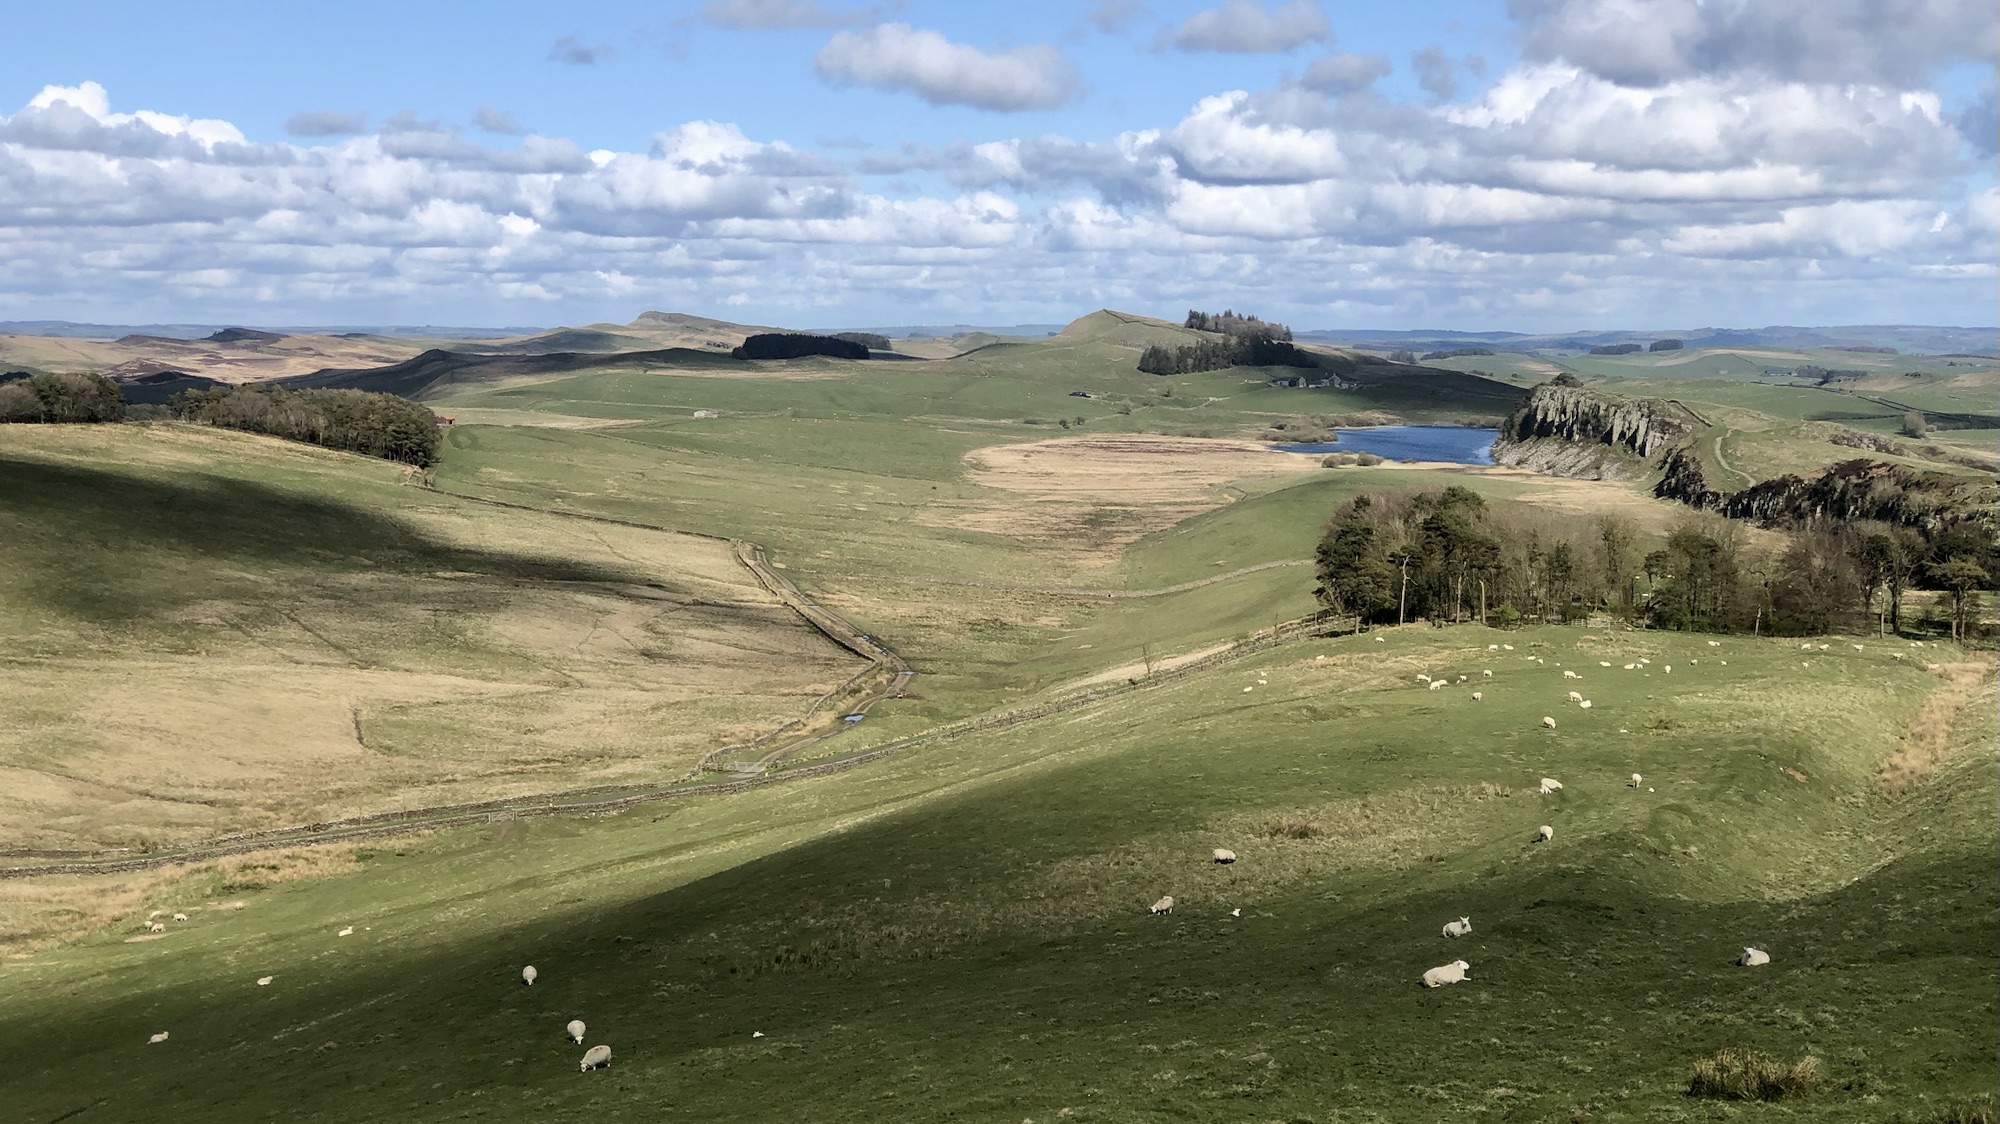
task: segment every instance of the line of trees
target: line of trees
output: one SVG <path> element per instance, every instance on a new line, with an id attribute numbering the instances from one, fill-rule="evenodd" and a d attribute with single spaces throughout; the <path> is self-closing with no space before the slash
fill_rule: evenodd
<path id="1" fill-rule="evenodd" d="M 1221 340 L 1199 339 L 1194 344 L 1170 348 L 1155 344 L 1143 349 L 1137 368 L 1142 372 L 1163 375 L 1195 373 L 1238 366 L 1319 368 L 1318 357 L 1293 345 L 1291 328 L 1277 322 L 1266 322 L 1253 315 L 1237 315 L 1232 309 L 1216 315 L 1191 309 L 1184 325 L 1191 329 L 1221 334 Z"/>
<path id="2" fill-rule="evenodd" d="M 236 386 L 185 391 L 171 399 L 170 411 L 178 419 L 289 439 L 423 467 L 436 464 L 443 439 L 436 416 L 426 407 L 393 394 L 348 389 L 288 389 L 280 387 Z"/>
<path id="3" fill-rule="evenodd" d="M 1877 523 L 1824 521 L 1799 528 L 1774 553 L 1754 549 L 1740 525 L 1711 515 L 1691 516 L 1661 539 L 1648 542 L 1631 522 L 1614 516 L 1584 521 L 1513 503 L 1490 504 L 1470 489 L 1454 486 L 1438 491 L 1359 494 L 1331 518 L 1317 550 L 1317 597 L 1326 607 L 1374 622 L 1483 620 L 1505 626 L 1523 621 L 1564 622 L 1609 613 L 1671 629 L 1794 635 L 1902 627 L 1905 594 L 1912 589 L 1932 589 L 1948 595 L 1952 635 L 1964 635 L 1983 591 L 2000 586 L 2000 555 L 1991 538 L 1969 522 L 1933 534 Z"/>
<path id="4" fill-rule="evenodd" d="M 35 423 L 85 423 L 116 422 L 124 417 L 125 403 L 117 385 L 103 375 L 66 373 L 29 375 L 23 371 L 0 376 L 0 422 Z"/>
<path id="5" fill-rule="evenodd" d="M 743 344 L 732 351 L 733 357 L 741 359 L 766 360 L 796 359 L 811 356 L 828 356 L 838 358 L 864 360 L 868 358 L 869 347 L 866 343 L 844 338 L 801 333 L 765 333 L 747 336 Z"/>

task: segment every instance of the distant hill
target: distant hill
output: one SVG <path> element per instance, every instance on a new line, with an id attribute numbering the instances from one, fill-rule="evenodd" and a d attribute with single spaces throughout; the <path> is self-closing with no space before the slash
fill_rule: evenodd
<path id="1" fill-rule="evenodd" d="M 147 404 L 164 405 L 175 395 L 187 390 L 206 390 L 228 385 L 217 380 L 174 370 L 164 370 L 134 377 L 113 378 L 127 404 Z"/>
<path id="2" fill-rule="evenodd" d="M 1175 322 L 1105 309 L 1077 318 L 1055 334 L 1058 340 L 1099 342 L 1140 349 L 1151 345 L 1173 346 L 1190 344 L 1203 338 L 1202 333 L 1192 331 Z"/>
<path id="3" fill-rule="evenodd" d="M 708 368 L 742 366 L 741 361 L 707 351 L 684 347 L 603 354 L 564 352 L 522 355 L 493 355 L 433 349 L 405 361 L 381 367 L 358 369 L 329 369 L 277 380 L 280 385 L 303 388 L 349 388 L 391 393 L 410 398 L 420 398 L 443 387 L 515 377 L 564 374 L 621 367 Z"/>
<path id="4" fill-rule="evenodd" d="M 224 343 L 234 343 L 245 342 L 264 343 L 281 341 L 286 338 L 285 334 L 235 327 L 231 327 L 218 330 L 205 337 L 205 342 Z"/>
<path id="5" fill-rule="evenodd" d="M 1391 331 L 1315 329 L 1296 333 L 1298 339 L 1342 343 L 1375 350 L 1406 348 L 1413 351 L 1449 350 L 1482 343 L 1499 351 L 1526 352 L 1541 350 L 1586 352 L 1595 347 L 1635 343 L 1644 347 L 1663 339 L 1681 339 L 1687 348 L 1719 347 L 1834 348 L 1894 348 L 1902 352 L 1938 354 L 1969 353 L 1992 355 L 2000 350 L 2000 328 L 1899 325 L 1852 325 L 1823 327 L 1772 326 L 1756 329 L 1715 328 L 1640 330 L 1631 329 L 1550 334 L 1527 334 L 1504 331 L 1470 332 L 1443 330 Z"/>

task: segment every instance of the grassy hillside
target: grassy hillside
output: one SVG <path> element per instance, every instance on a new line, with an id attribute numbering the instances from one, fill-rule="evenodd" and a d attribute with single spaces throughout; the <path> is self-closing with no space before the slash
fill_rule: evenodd
<path id="1" fill-rule="evenodd" d="M 862 666 L 806 627 L 740 568 L 725 543 L 494 509 L 420 491 L 394 466 L 274 440 L 183 426 L 12 427 L 0 432 L 0 724 L 0 847 L 132 847 L 402 808 L 604 783 L 677 778 L 706 750 L 780 725 Z"/>
<path id="2" fill-rule="evenodd" d="M 595 823 L 529 822 L 457 831 L 337 857 L 331 877 L 266 885 L 257 871 L 201 872 L 147 894 L 149 906 L 193 911 L 162 940 L 124 944 L 118 935 L 16 961 L 0 972 L 5 1099 L 35 1120 L 90 1106 L 107 1120 L 172 1108 L 214 1119 L 924 1119 L 1435 1119 L 1469 1113 L 1524 1120 L 1712 1119 L 1720 1108 L 1683 1096 L 1687 1061 L 1730 1044 L 1818 1059 L 1827 1081 L 1781 1116 L 1830 1121 L 1936 1120 L 1949 1098 L 1993 1090 L 1995 880 L 1991 686 L 1957 695 L 1959 722 L 1919 784 L 1885 796 L 1876 775 L 1903 739 L 1939 724 L 1919 703 L 1949 683 L 1877 648 L 1801 653 L 1790 643 L 1468 629 L 1312 642 L 1058 719 L 918 750 L 863 772 Z M 616 1051 L 609 1071 L 581 1076 L 560 1028 L 575 1017 Z M 1473 965 L 1469 982 L 1434 993 L 1415 987 L 1421 970 L 1461 956 Z M 1592 711 L 1564 704 L 1560 665 L 1582 669 Z M 1471 675 L 1476 682 L 1431 693 L 1416 672 Z M 1773 952 L 1765 970 L 1732 965 L 1745 943 Z M 1471 914 L 1474 935 L 1449 943 L 1437 927 Z M 1170 917 L 1147 917 L 1146 904 L 1166 892 L 1180 903 Z M 1561 796 L 1534 795 L 1540 775 L 1564 779 Z M 1205 861 L 1213 845 L 1237 850 L 1233 868 Z M 1556 825 L 1553 844 L 1528 842 L 1538 823 Z"/>

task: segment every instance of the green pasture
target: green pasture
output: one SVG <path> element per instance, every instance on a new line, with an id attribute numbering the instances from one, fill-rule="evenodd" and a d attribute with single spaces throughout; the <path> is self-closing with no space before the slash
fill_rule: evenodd
<path id="1" fill-rule="evenodd" d="M 714 800 L 643 807 L 609 819 L 511 822 L 364 847 L 350 873 L 275 885 L 199 872 L 155 894 L 152 906 L 192 912 L 162 940 L 125 944 L 123 930 L 0 967 L 0 1098 L 18 1118 L 392 1120 L 1383 1120 L 1709 1120 L 1730 1109 L 1684 1096 L 1687 1061 L 1728 1045 L 1819 1059 L 1826 1081 L 1801 1101 L 1732 1109 L 1763 1120 L 1936 1121 L 1954 1098 L 1992 1093 L 1996 1019 L 1993 695 L 1973 697 L 1933 778 L 1902 797 L 1881 796 L 1872 778 L 1938 680 L 1883 646 L 1802 652 L 1791 642 L 1467 627 L 1297 643 L 1163 687 L 1011 729 L 927 746 L 857 771 Z M 574 1017 L 615 1051 L 610 1069 L 582 1075 L 561 1028 Z M 1415 986 L 1423 969 L 1463 957 L 1471 979 L 1438 992 Z M 1770 968 L 1735 967 L 1744 944 L 1768 948 Z M 1438 927 L 1464 913 L 1474 935 L 1447 942 Z M 1431 692 L 1416 674 L 1471 678 Z M 1563 779 L 1560 796 L 1535 795 L 1539 776 Z M 1206 861 L 1216 845 L 1238 852 L 1234 867 Z M 1171 916 L 1146 913 L 1162 893 L 1177 899 Z"/>

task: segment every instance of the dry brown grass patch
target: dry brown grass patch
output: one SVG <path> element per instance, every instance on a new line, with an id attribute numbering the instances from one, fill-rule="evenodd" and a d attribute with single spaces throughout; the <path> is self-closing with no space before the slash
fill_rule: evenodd
<path id="1" fill-rule="evenodd" d="M 1754 1050 L 1730 1047 L 1691 1063 L 1688 1095 L 1735 1100 L 1773 1101 L 1797 1096 L 1811 1089 L 1819 1077 L 1819 1059 L 1809 1054 L 1794 1062 L 1788 1063 Z"/>
<path id="2" fill-rule="evenodd" d="M 1890 793 L 1905 791 L 1924 782 L 1947 753 L 1953 729 L 1960 713 L 1994 674 L 1995 665 L 1989 662 L 1963 662 L 1938 665 L 1935 673 L 1945 680 L 1944 684 L 1925 699 L 1906 731 L 1901 746 L 1879 774 L 1878 783 Z"/>

